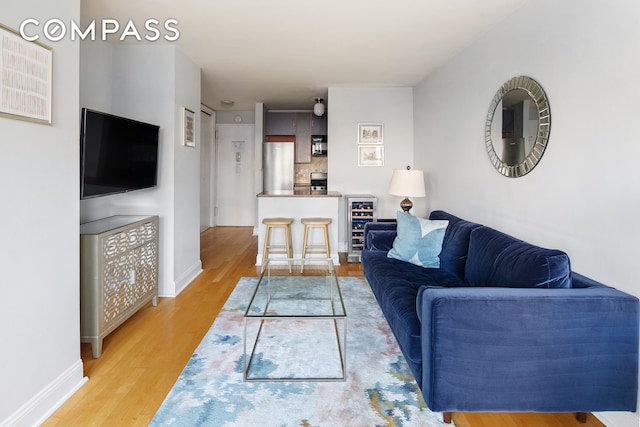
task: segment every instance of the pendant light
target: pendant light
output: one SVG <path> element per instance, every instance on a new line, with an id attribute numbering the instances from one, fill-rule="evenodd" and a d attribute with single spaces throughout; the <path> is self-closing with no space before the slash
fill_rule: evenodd
<path id="1" fill-rule="evenodd" d="M 316 116 L 322 116 L 325 112 L 325 107 L 323 98 L 315 98 L 316 103 L 314 105 L 313 111 Z"/>

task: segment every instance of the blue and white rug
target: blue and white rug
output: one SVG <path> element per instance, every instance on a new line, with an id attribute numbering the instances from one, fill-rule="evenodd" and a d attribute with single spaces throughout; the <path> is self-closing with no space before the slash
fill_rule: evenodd
<path id="1" fill-rule="evenodd" d="M 340 284 L 348 317 L 346 364 L 346 381 L 330 382 L 243 382 L 243 315 L 257 283 L 258 278 L 242 278 L 151 422 L 151 426 L 217 426 L 240 427 L 248 426 L 303 427 L 419 426 L 423 427 L 454 426 L 442 422 L 442 415 L 429 410 L 368 285 L 363 279 L 354 277 L 339 277 Z"/>

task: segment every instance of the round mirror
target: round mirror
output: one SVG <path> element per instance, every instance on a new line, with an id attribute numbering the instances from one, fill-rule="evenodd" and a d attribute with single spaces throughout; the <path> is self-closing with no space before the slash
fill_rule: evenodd
<path id="1" fill-rule="evenodd" d="M 495 95 L 488 110 L 485 128 L 485 143 L 491 162 L 500 173 L 508 177 L 520 177 L 530 172 L 539 162 L 546 148 L 550 132 L 551 118 L 548 100 L 542 87 L 534 80 L 525 76 L 519 76 L 511 79 L 501 86 Z"/>

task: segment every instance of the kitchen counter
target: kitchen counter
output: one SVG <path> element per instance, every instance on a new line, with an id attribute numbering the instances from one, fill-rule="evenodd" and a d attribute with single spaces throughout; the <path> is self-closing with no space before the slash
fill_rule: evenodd
<path id="1" fill-rule="evenodd" d="M 332 222 L 329 226 L 329 239 L 331 255 L 334 264 L 339 265 L 338 246 L 339 205 L 342 194 L 331 190 L 325 194 L 312 194 L 310 189 L 294 191 L 289 194 L 269 194 L 261 193 L 257 195 L 258 223 L 258 251 L 256 259 L 256 265 L 261 265 L 264 247 L 265 227 L 262 223 L 263 218 L 280 217 L 294 218 L 294 222 L 291 226 L 294 258 L 300 258 L 302 250 L 304 229 L 301 219 L 307 217 L 319 217 L 330 218 Z M 320 229 L 315 228 L 310 231 L 308 244 L 319 245 L 324 243 L 324 236 Z M 282 230 L 273 230 L 271 244 L 284 244 L 284 234 Z M 271 257 L 278 257 L 277 253 Z"/>
<path id="2" fill-rule="evenodd" d="M 257 197 L 335 197 L 339 198 L 343 196 L 341 193 L 333 191 L 321 192 L 312 191 L 308 188 L 304 189 L 295 190 L 289 194 L 278 194 L 264 193 L 264 192 L 257 194 Z"/>

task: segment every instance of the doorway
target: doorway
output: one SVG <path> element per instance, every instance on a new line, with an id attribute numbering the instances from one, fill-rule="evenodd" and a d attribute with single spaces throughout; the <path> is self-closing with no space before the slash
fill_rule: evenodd
<path id="1" fill-rule="evenodd" d="M 254 164 L 255 160 L 254 141 L 255 125 L 235 124 L 217 124 L 216 129 L 216 187 L 216 226 L 254 226 L 255 220 L 256 193 L 254 187 Z"/>
<path id="2" fill-rule="evenodd" d="M 215 146 L 214 139 L 215 117 L 215 111 L 201 105 L 200 120 L 200 142 L 201 146 L 200 161 L 200 232 L 215 226 L 215 180 Z"/>

